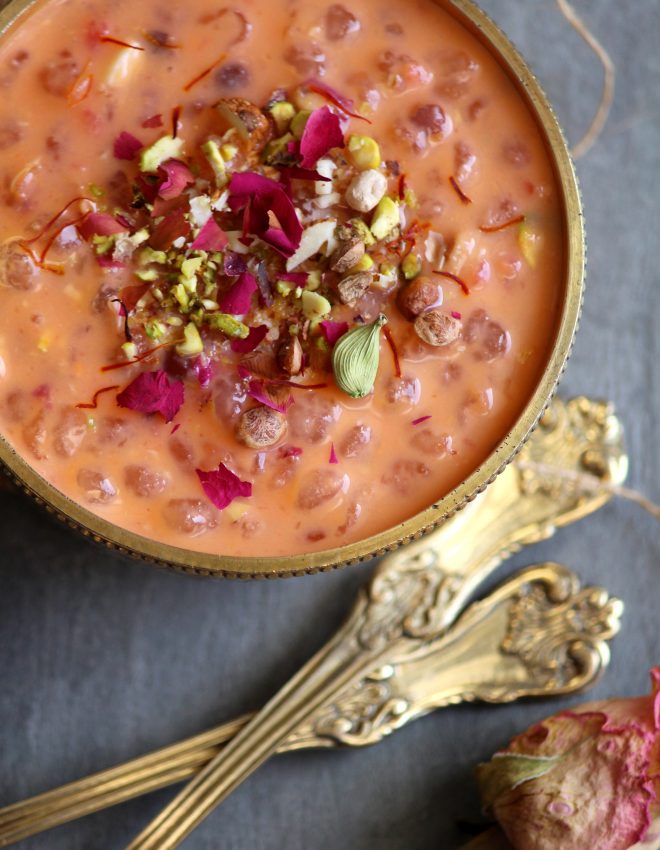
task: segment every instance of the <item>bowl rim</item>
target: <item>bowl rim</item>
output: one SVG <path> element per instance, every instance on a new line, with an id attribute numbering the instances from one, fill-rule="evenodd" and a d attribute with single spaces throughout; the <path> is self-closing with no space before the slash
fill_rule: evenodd
<path id="1" fill-rule="evenodd" d="M 517 88 L 536 120 L 552 162 L 564 212 L 563 228 L 565 276 L 565 292 L 554 341 L 546 366 L 532 395 L 510 430 L 483 462 L 462 482 L 445 496 L 412 517 L 378 534 L 341 546 L 309 553 L 279 556 L 230 556 L 196 551 L 159 542 L 127 530 L 94 514 L 59 491 L 34 470 L 0 433 L 0 463 L 22 489 L 62 521 L 85 536 L 114 550 L 150 563 L 197 575 L 245 578 L 287 577 L 324 571 L 372 559 L 420 537 L 438 526 L 482 492 L 516 455 L 541 417 L 552 397 L 568 360 L 579 321 L 583 293 L 586 252 L 583 213 L 577 177 L 566 141 L 549 101 L 537 79 L 517 49 L 494 21 L 472 0 L 433 0 L 473 33 L 491 52 Z M 0 36 L 23 16 L 38 0 L 11 0 L 0 13 Z"/>

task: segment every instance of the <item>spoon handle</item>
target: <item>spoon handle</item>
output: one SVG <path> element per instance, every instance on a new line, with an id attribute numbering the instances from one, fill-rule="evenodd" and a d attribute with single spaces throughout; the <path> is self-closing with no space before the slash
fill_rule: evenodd
<path id="1" fill-rule="evenodd" d="M 285 686 L 174 799 L 153 822 L 128 846 L 126 850 L 173 850 L 246 778 L 285 743 L 293 732 L 310 721 L 316 734 L 346 736 L 356 723 L 379 727 L 380 736 L 435 708 L 479 699 L 494 703 L 511 701 L 522 696 L 565 694 L 588 686 L 610 662 L 607 641 L 618 632 L 623 605 L 600 588 L 581 588 L 576 576 L 562 565 L 546 564 L 525 570 L 481 601 L 471 605 L 447 632 L 430 643 L 405 634 L 406 612 L 402 610 L 389 621 L 398 641 L 408 643 L 407 657 L 394 665 L 389 662 L 391 645 L 370 629 L 370 603 L 363 598 L 342 631 Z M 384 681 L 386 687 L 373 715 L 366 717 L 354 700 L 342 707 L 342 690 L 376 664 L 375 682 Z"/>

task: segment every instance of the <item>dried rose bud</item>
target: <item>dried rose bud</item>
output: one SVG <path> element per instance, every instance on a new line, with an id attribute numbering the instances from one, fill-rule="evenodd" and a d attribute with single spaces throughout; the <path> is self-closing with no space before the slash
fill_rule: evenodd
<path id="1" fill-rule="evenodd" d="M 402 289 L 399 293 L 397 301 L 399 308 L 406 318 L 413 320 L 419 315 L 439 303 L 441 299 L 441 290 L 438 284 L 426 276 L 420 276 Z"/>
<path id="2" fill-rule="evenodd" d="M 461 321 L 440 310 L 431 310 L 418 316 L 415 320 L 414 325 L 415 331 L 420 338 L 429 345 L 436 347 L 445 346 L 452 343 L 458 338 L 461 328 Z"/>
<path id="3" fill-rule="evenodd" d="M 268 448 L 278 442 L 286 432 L 287 424 L 285 416 L 281 413 L 263 405 L 246 410 L 239 419 L 236 430 L 237 439 L 249 448 L 256 449 Z"/>
<path id="4" fill-rule="evenodd" d="M 278 346 L 277 357 L 278 364 L 283 371 L 289 375 L 296 375 L 300 373 L 303 363 L 303 351 L 299 340 L 295 335 L 289 339 L 285 340 Z"/>
<path id="5" fill-rule="evenodd" d="M 371 273 L 367 272 L 358 272 L 342 279 L 337 285 L 340 300 L 344 304 L 352 306 L 362 297 L 369 288 L 373 279 Z"/>
<path id="6" fill-rule="evenodd" d="M 330 268 L 340 274 L 343 274 L 355 266 L 365 254 L 365 246 L 363 241 L 358 238 L 345 241 L 341 241 L 331 257 L 330 262 Z"/>
<path id="7" fill-rule="evenodd" d="M 648 836 L 651 819 L 660 815 L 656 797 L 660 789 L 660 666 L 651 671 L 653 691 L 650 696 L 589 703 L 550 717 L 512 740 L 508 748 L 497 753 L 490 762 L 479 766 L 477 774 L 485 807 L 495 815 L 515 850 L 628 850 Z"/>

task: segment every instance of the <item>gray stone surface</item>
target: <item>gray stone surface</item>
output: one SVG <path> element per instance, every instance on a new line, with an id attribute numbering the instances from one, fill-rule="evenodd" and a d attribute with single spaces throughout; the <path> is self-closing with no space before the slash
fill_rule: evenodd
<path id="1" fill-rule="evenodd" d="M 84 543 L 21 498 L 0 495 L 0 806 L 198 731 L 264 702 L 330 634 L 371 568 L 367 565 L 331 575 L 267 583 L 208 582 L 155 571 Z M 657 50 L 660 10 L 657 0 L 576 0 L 576 6 L 604 42 L 618 65 L 617 100 L 602 140 L 579 165 L 588 223 L 590 255 L 589 284 L 581 331 L 563 386 L 564 395 L 586 393 L 613 399 L 626 424 L 632 464 L 629 482 L 660 502 L 659 434 L 660 355 L 658 222 L 660 218 L 660 54 Z M 370 751 L 305 752 L 276 759 L 253 776 L 184 845 L 191 850 L 373 850 L 455 850 L 468 838 L 464 826 L 481 820 L 471 768 L 517 731 L 566 703 L 532 702 L 506 707 L 457 707 L 420 720 Z M 593 695 L 641 692 L 647 688 L 647 667 L 660 661 L 659 612 L 660 548 L 658 525 L 630 504 L 615 502 L 593 517 L 517 557 L 499 575 L 534 561 L 553 559 L 575 567 L 587 581 L 604 584 L 627 603 L 622 635 L 614 644 L 612 667 Z M 536 67 L 571 140 L 587 126 L 601 85 L 598 65 L 549 0 L 484 0 L 484 4 Z M 170 798 L 168 790 L 22 843 L 24 850 L 102 850 L 121 847 Z"/>

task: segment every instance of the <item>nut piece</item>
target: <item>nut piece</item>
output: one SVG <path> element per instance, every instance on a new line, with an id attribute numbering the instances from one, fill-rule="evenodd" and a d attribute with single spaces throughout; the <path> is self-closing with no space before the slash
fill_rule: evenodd
<path id="1" fill-rule="evenodd" d="M 361 260 L 365 253 L 365 246 L 363 241 L 357 237 L 348 241 L 341 241 L 330 259 L 330 269 L 342 274 L 350 270 Z"/>
<path id="2" fill-rule="evenodd" d="M 261 151 L 269 140 L 272 133 L 271 125 L 268 119 L 260 109 L 253 103 L 242 98 L 233 98 L 221 99 L 216 106 L 220 114 L 231 126 L 235 128 L 242 139 L 249 142 L 253 151 Z"/>
<path id="3" fill-rule="evenodd" d="M 423 313 L 416 318 L 414 325 L 415 330 L 418 336 L 429 345 L 437 347 L 449 345 L 458 338 L 461 328 L 461 322 L 447 313 L 436 309 Z"/>
<path id="4" fill-rule="evenodd" d="M 287 427 L 286 419 L 282 413 L 265 406 L 258 406 L 245 411 L 241 416 L 237 425 L 236 432 L 237 439 L 248 447 L 254 449 L 262 449 L 273 445 L 279 441 L 286 431 Z"/>
<path id="5" fill-rule="evenodd" d="M 433 280 L 425 276 L 420 276 L 405 287 L 399 291 L 397 302 L 400 310 L 407 319 L 412 320 L 429 309 L 441 303 L 441 293 L 440 286 Z"/>
<path id="6" fill-rule="evenodd" d="M 359 212 L 368 212 L 375 208 L 387 191 L 387 180 L 384 174 L 374 169 L 370 169 L 360 173 L 353 178 L 346 191 L 345 198 L 348 205 Z"/>
<path id="7" fill-rule="evenodd" d="M 367 272 L 358 272 L 342 279 L 337 285 L 340 300 L 344 305 L 353 306 L 362 297 L 369 288 L 373 279 L 371 273 Z"/>
<path id="8" fill-rule="evenodd" d="M 302 368 L 303 358 L 303 352 L 301 344 L 297 336 L 294 336 L 282 342 L 279 347 L 277 353 L 277 361 L 281 369 L 289 375 L 295 375 L 299 374 Z"/>

